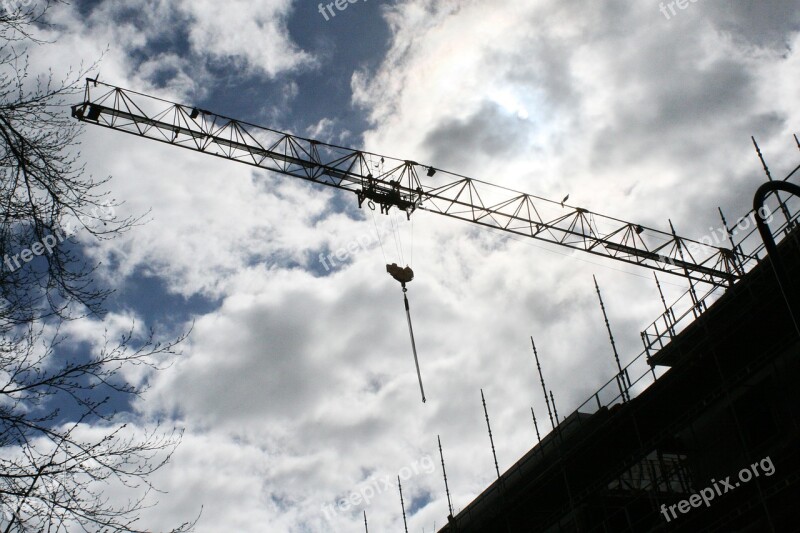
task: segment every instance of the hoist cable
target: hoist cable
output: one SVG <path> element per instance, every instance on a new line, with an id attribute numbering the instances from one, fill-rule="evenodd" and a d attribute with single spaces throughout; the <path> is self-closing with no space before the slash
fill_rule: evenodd
<path id="1" fill-rule="evenodd" d="M 422 399 L 422 403 L 426 403 L 426 399 L 422 382 L 420 369 L 413 331 L 410 315 L 410 309 L 408 300 L 406 295 L 407 289 L 403 285 L 403 290 L 404 302 L 410 336 L 416 369 L 418 377 Z"/>
<path id="2" fill-rule="evenodd" d="M 414 221 L 415 220 L 411 219 L 411 238 L 410 261 L 410 265 L 413 269 L 413 262 L 414 240 Z"/>
<path id="3" fill-rule="evenodd" d="M 382 239 L 375 218 L 374 214 L 374 210 L 371 210 L 372 219 L 376 232 L 384 260 L 385 263 L 388 263 L 382 242 Z"/>
<path id="4" fill-rule="evenodd" d="M 397 255 L 400 261 L 404 263 L 402 251 L 398 234 L 398 229 L 396 225 L 395 220 L 392 214 L 389 214 L 390 222 Z"/>

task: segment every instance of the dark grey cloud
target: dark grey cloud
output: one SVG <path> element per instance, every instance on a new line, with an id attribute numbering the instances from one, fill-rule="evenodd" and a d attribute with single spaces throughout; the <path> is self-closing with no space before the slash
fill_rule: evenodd
<path id="1" fill-rule="evenodd" d="M 423 142 L 429 151 L 432 165 L 459 173 L 468 173 L 475 162 L 489 158 L 500 161 L 524 147 L 526 143 L 525 134 L 528 128 L 524 121 L 493 102 L 484 102 L 479 109 L 464 119 L 451 119 L 439 123 L 428 132 Z"/>
<path id="2" fill-rule="evenodd" d="M 796 0 L 740 0 L 732 2 L 717 2 L 700 0 L 697 7 L 703 10 L 715 27 L 729 35 L 732 39 L 758 47 L 770 48 L 780 52 L 787 52 L 793 35 L 800 31 L 800 6 Z"/>

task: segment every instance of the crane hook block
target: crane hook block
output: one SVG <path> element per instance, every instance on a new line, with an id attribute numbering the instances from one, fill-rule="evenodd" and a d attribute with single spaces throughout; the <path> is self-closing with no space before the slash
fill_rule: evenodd
<path id="1" fill-rule="evenodd" d="M 411 320 L 409 303 L 406 295 L 407 291 L 406 287 L 406 283 L 412 281 L 414 276 L 413 271 L 409 266 L 401 267 L 395 263 L 386 265 L 387 271 L 393 278 L 401 283 L 403 293 L 405 310 L 407 319 L 410 337 L 415 364 L 418 377 L 421 395 L 423 404 L 426 400 L 422 382 L 416 347 Z"/>
<path id="2" fill-rule="evenodd" d="M 414 274 L 412 269 L 408 266 L 404 267 L 405 268 L 399 266 L 395 263 L 391 264 L 392 265 L 387 264 L 386 267 L 387 272 L 396 280 L 400 282 L 403 287 L 405 287 L 405 284 L 413 280 Z"/>

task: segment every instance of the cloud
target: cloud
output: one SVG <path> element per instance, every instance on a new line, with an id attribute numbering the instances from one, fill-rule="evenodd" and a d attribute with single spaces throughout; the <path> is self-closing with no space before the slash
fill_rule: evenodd
<path id="1" fill-rule="evenodd" d="M 760 48 L 771 48 L 782 53 L 787 53 L 794 49 L 792 45 L 793 36 L 800 30 L 800 13 L 789 3 L 778 0 L 745 0 L 728 6 L 723 6 L 710 1 L 704 10 L 710 21 L 734 40 Z"/>
<path id="2" fill-rule="evenodd" d="M 309 64 L 312 60 L 311 56 L 294 45 L 288 37 L 285 24 L 292 5 L 291 0 L 260 0 L 256 1 L 240 0 L 221 2 L 210 0 L 184 0 L 178 3 L 178 9 L 189 17 L 192 22 L 188 31 L 189 39 L 194 51 L 211 57 L 216 61 L 223 62 L 229 59 L 240 60 L 239 67 L 258 69 L 270 76 Z"/>
<path id="3" fill-rule="evenodd" d="M 83 148 L 93 173 L 114 175 L 113 188 L 132 213 L 152 209 L 151 222 L 122 238 L 91 248 L 117 284 L 142 272 L 163 280 L 172 293 L 213 297 L 220 305 L 199 315 L 187 347 L 171 368 L 152 377 L 153 388 L 137 409 L 143 420 L 165 415 L 189 428 L 173 465 L 159 480 L 169 490 L 148 520 L 162 527 L 170 523 L 164 509 L 206 509 L 199 530 L 337 531 L 361 526 L 360 507 L 326 520 L 322 508 L 375 477 L 390 475 L 427 453 L 436 455 L 436 434 L 442 435 L 455 508 L 463 507 L 491 481 L 494 473 L 478 390 L 486 391 L 501 468 L 507 468 L 534 443 L 529 407 L 534 404 L 541 428 L 549 426 L 528 339 L 533 334 L 562 418 L 614 375 L 615 366 L 590 275 L 597 273 L 623 364 L 642 351 L 639 332 L 662 311 L 651 272 L 421 212 L 414 214 L 414 280 L 408 292 L 428 403 L 420 404 L 399 286 L 384 273 L 384 263 L 399 260 L 393 234 L 362 248 L 335 269 L 324 271 L 317 257 L 374 233 L 371 213 L 358 210 L 350 196 L 117 133 L 87 127 Z M 571 204 L 663 229 L 673 217 L 680 232 L 699 237 L 716 221 L 716 205 L 739 216 L 762 177 L 748 137 L 755 133 L 779 169 L 795 155 L 788 134 L 800 118 L 795 106 L 798 33 L 790 15 L 762 38 L 762 19 L 772 20 L 781 9 L 775 1 L 722 12 L 710 2 L 698 2 L 680 16 L 666 21 L 655 4 L 564 1 L 495 2 L 413 0 L 383 7 L 393 38 L 387 55 L 376 70 L 343 64 L 357 107 L 370 122 L 361 144 L 371 151 L 408 158 L 556 200 L 569 194 Z M 91 42 L 115 42 L 103 71 L 177 97 L 202 87 L 208 72 L 228 60 L 235 71 L 290 76 L 314 62 L 282 31 L 291 3 L 227 3 L 153 3 L 138 21 L 107 2 L 86 20 Z M 410 518 L 412 529 L 443 523 L 446 507 L 439 471 L 409 480 L 403 494 L 422 505 Z M 398 496 L 388 489 L 366 508 L 371 527 L 379 531 L 399 528 Z M 660 276 L 670 302 L 687 288 L 680 277 Z M 339 123 L 322 119 L 305 131 L 333 139 Z M 181 43 L 153 45 L 177 21 L 186 37 Z M 404 250 L 410 263 L 411 224 L 400 219 Z M 85 40 L 69 38 L 69 46 L 91 50 Z M 288 98 L 304 93 L 288 82 Z"/>
<path id="4" fill-rule="evenodd" d="M 102 79 L 120 83 L 129 79 L 127 86 L 147 91 L 154 87 L 168 87 L 182 95 L 199 100 L 210 92 L 224 69 L 235 69 L 238 77 L 254 76 L 270 79 L 298 69 L 313 68 L 314 58 L 294 43 L 286 27 L 286 20 L 292 10 L 292 2 L 288 0 L 235 1 L 222 3 L 209 0 L 170 2 L 166 0 L 134 0 L 124 3 L 105 1 L 97 3 L 82 3 L 72 7 L 58 6 L 52 10 L 51 19 L 55 25 L 49 36 L 58 39 L 59 45 L 53 48 L 69 53 L 59 68 L 85 60 L 90 65 L 107 49 L 101 69 Z"/>

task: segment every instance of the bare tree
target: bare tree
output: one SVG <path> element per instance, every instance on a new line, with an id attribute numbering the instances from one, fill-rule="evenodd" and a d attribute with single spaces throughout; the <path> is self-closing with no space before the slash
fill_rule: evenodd
<path id="1" fill-rule="evenodd" d="M 75 95 L 81 91 L 83 77 L 92 67 L 72 71 L 59 81 L 52 75 L 30 77 L 28 70 L 27 51 L 32 46 L 48 45 L 34 37 L 36 27 L 45 25 L 45 15 L 49 7 L 62 0 L 35 3 L 33 7 L 23 7 L 19 0 L 7 0 L 18 4 L 17 9 L 0 15 L 0 249 L 2 264 L 0 271 L 0 325 L 25 323 L 33 319 L 54 314 L 64 318 L 74 317 L 76 312 L 101 313 L 103 301 L 111 291 L 97 287 L 92 278 L 94 265 L 87 263 L 76 249 L 74 235 L 78 228 L 85 237 L 110 238 L 131 228 L 138 220 L 116 217 L 116 208 L 121 204 L 109 196 L 106 179 L 96 180 L 86 175 L 77 151 L 80 126 L 65 112 Z"/>
<path id="2" fill-rule="evenodd" d="M 180 440 L 181 432 L 157 427 L 145 431 L 121 422 L 131 401 L 143 393 L 147 384 L 127 377 L 128 371 L 143 367 L 150 371 L 161 370 L 185 336 L 162 344 L 152 334 L 136 336 L 133 328 L 113 343 L 107 336 L 101 346 L 77 350 L 62 333 L 66 321 L 101 314 L 109 289 L 99 286 L 92 277 L 96 266 L 86 261 L 80 245 L 81 240 L 112 238 L 132 228 L 140 219 L 116 217 L 117 202 L 108 196 L 107 179 L 96 180 L 85 174 L 77 148 L 80 129 L 67 112 L 88 69 L 79 68 L 57 82 L 53 75 L 30 76 L 27 58 L 31 47 L 51 45 L 35 36 L 46 24 L 46 11 L 61 0 L 32 3 L 28 0 L 2 0 L 0 10 L 0 532 L 45 531 L 136 531 L 141 510 L 155 503 L 149 477 L 169 460 Z M 172 531 L 189 531 L 193 524 L 186 522 Z"/>
<path id="3" fill-rule="evenodd" d="M 107 338 L 93 355 L 77 354 L 66 358 L 57 350 L 66 337 L 57 333 L 47 337 L 53 339 L 46 347 L 41 345 L 42 333 L 29 326 L 15 339 L 6 338 L 0 348 L 0 427 L 0 499 L 5 514 L 4 531 L 143 531 L 135 526 L 141 510 L 152 504 L 148 499 L 154 489 L 147 477 L 167 463 L 179 442 L 181 432 L 175 429 L 165 432 L 157 427 L 138 435 L 118 420 L 118 404 L 139 396 L 144 389 L 125 380 L 120 374 L 127 368 L 142 365 L 158 370 L 158 360 L 170 355 L 184 336 L 166 344 L 155 342 L 152 331 L 133 348 L 135 338 L 133 328 L 114 344 Z M 103 493 L 108 488 L 135 494 L 132 498 L 111 498 Z M 188 531 L 192 524 L 185 523 L 172 531 Z"/>

